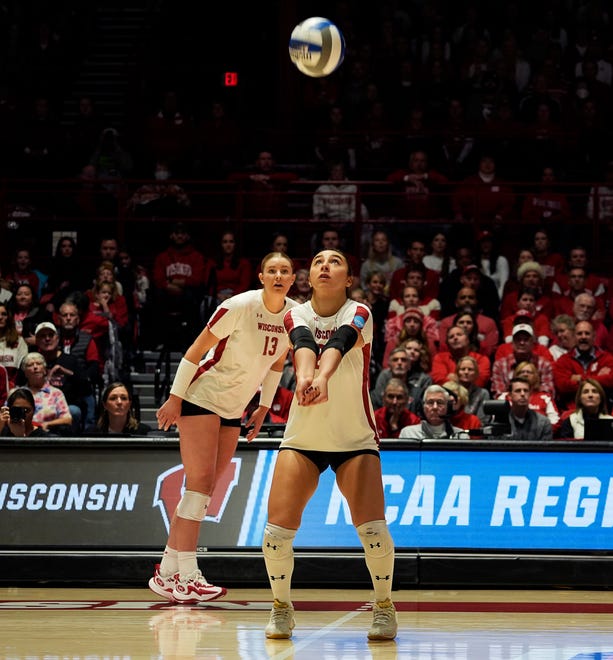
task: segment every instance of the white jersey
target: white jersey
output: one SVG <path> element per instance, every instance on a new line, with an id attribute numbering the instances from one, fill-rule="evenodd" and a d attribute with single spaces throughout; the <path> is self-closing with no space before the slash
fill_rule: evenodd
<path id="1" fill-rule="evenodd" d="M 7 371 L 10 383 L 13 385 L 24 358 L 28 353 L 28 346 L 23 337 L 19 336 L 16 347 L 8 347 L 5 338 L 0 339 L 0 363 Z"/>
<path id="2" fill-rule="evenodd" d="M 283 310 L 273 314 L 264 306 L 261 289 L 238 294 L 223 302 L 212 315 L 206 327 L 221 340 L 206 355 L 185 394 L 185 400 L 209 410 L 224 418 L 233 419 L 242 417 L 245 408 L 256 392 L 270 368 L 289 347 L 289 340 L 283 324 L 284 315 L 296 302 L 286 297 Z"/>
<path id="3" fill-rule="evenodd" d="M 348 299 L 334 316 L 322 318 L 315 313 L 310 301 L 289 310 L 285 316 L 285 326 L 289 334 L 293 328 L 303 326 L 309 329 L 320 348 L 324 346 L 333 333 L 342 325 L 353 324 L 360 329 L 364 340 L 363 347 L 354 347 L 344 355 L 337 369 L 328 382 L 328 402 L 309 406 L 299 406 L 295 396 L 292 402 L 281 447 L 321 451 L 352 451 L 366 449 L 378 450 L 378 439 L 372 404 L 369 395 L 369 366 L 373 333 L 373 323 L 370 311 L 367 307 Z"/>

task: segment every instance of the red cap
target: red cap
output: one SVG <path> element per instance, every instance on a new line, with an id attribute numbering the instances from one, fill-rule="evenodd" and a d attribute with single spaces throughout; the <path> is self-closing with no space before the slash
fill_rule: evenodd
<path id="1" fill-rule="evenodd" d="M 413 307 L 406 309 L 402 316 L 403 321 L 407 318 L 411 317 L 415 317 L 422 321 L 424 320 L 424 315 L 422 311 L 417 308 Z"/>

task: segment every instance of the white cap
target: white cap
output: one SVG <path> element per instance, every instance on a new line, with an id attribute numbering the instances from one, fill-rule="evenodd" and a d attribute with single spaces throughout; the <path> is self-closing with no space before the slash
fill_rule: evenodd
<path id="1" fill-rule="evenodd" d="M 33 334 L 37 335 L 40 331 L 44 329 L 48 329 L 52 330 L 55 334 L 58 334 L 56 326 L 52 323 L 47 321 L 46 322 L 42 322 L 37 325 L 35 329 L 35 333 Z"/>
<path id="2" fill-rule="evenodd" d="M 520 323 L 513 326 L 513 337 L 517 334 L 522 331 L 527 333 L 534 338 L 534 332 L 533 327 L 529 324 L 524 323 Z"/>

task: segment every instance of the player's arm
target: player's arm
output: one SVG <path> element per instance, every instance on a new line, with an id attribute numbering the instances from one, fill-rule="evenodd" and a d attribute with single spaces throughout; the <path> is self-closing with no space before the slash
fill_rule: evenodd
<path id="1" fill-rule="evenodd" d="M 287 354 L 286 350 L 274 363 L 265 377 L 262 383 L 258 407 L 252 413 L 245 423 L 245 427 L 249 429 L 245 437 L 249 442 L 255 438 L 259 433 L 266 416 L 272 405 L 283 371 Z"/>
<path id="2" fill-rule="evenodd" d="M 310 329 L 305 326 L 298 326 L 291 329 L 289 333 L 290 340 L 292 344 L 294 353 L 294 363 L 296 378 L 296 384 L 295 393 L 300 405 L 304 404 L 305 398 L 305 392 L 310 386 L 313 380 L 319 354 L 319 348 Z"/>
<path id="3" fill-rule="evenodd" d="M 158 428 L 165 431 L 175 424 L 181 412 L 181 404 L 187 390 L 197 372 L 200 360 L 209 350 L 219 342 L 219 338 L 212 333 L 206 326 L 188 349 L 180 362 L 175 375 L 169 396 L 165 403 L 159 408 L 156 415 L 158 420 Z"/>
<path id="4" fill-rule="evenodd" d="M 187 350 L 184 357 L 197 365 L 205 354 L 213 347 L 218 344 L 220 338 L 218 337 L 206 326 Z"/>

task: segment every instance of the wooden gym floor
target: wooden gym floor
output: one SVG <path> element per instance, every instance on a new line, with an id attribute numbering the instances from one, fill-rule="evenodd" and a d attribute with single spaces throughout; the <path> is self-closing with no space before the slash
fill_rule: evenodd
<path id="1" fill-rule="evenodd" d="M 296 627 L 292 640 L 266 640 L 263 633 L 271 603 L 268 589 L 231 589 L 225 599 L 201 606 L 170 605 L 145 589 L 123 588 L 0 588 L 0 657 L 4 660 L 190 659 L 293 660 L 329 659 L 486 660 L 613 660 L 613 592 L 560 590 L 535 591 L 457 590 L 406 590 L 393 592 L 401 626 L 395 642 L 367 642 L 366 634 L 371 618 L 369 602 L 373 594 L 367 590 L 295 589 Z"/>

